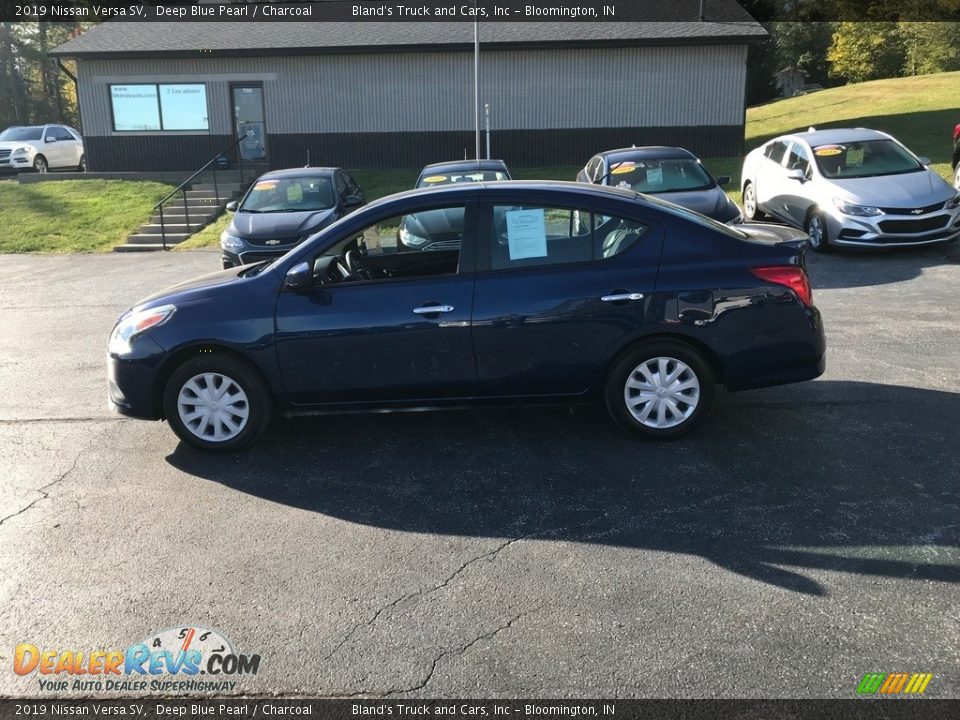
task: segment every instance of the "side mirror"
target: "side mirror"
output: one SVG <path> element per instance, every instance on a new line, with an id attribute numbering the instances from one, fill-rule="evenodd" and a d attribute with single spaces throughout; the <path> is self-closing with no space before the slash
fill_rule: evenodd
<path id="1" fill-rule="evenodd" d="M 238 201 L 231 201 L 226 204 L 225 209 L 229 212 L 236 212 L 238 208 Z"/>
<path id="2" fill-rule="evenodd" d="M 353 194 L 345 197 L 342 204 L 343 208 L 348 209 L 354 209 L 363 205 L 366 199 L 361 195 L 357 194 Z"/>
<path id="3" fill-rule="evenodd" d="M 52 143 L 57 141 L 57 137 L 49 135 L 45 137 L 44 142 L 47 143 Z"/>
<path id="4" fill-rule="evenodd" d="M 284 286 L 295 291 L 300 291 L 312 288 L 314 284 L 314 280 L 312 264 L 308 262 L 301 262 L 290 268 L 286 274 L 284 281 Z"/>
<path id="5" fill-rule="evenodd" d="M 925 156 L 921 156 L 918 158 L 919 162 L 925 166 L 929 166 L 931 164 L 931 160 L 929 157 Z"/>
<path id="6" fill-rule="evenodd" d="M 786 175 L 787 179 L 803 182 L 805 178 L 805 174 L 804 171 L 798 168 L 788 170 Z"/>
<path id="7" fill-rule="evenodd" d="M 729 185 L 732 179 L 730 176 L 719 176 L 717 180 L 718 185 L 722 187 Z"/>

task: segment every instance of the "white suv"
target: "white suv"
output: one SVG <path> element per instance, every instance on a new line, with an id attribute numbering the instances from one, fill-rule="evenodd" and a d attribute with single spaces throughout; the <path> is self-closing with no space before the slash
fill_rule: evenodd
<path id="1" fill-rule="evenodd" d="M 81 171 L 86 171 L 86 161 L 82 138 L 78 131 L 66 125 L 51 125 L 9 127 L 0 134 L 0 169 L 11 169 L 15 171 L 31 170 L 40 173 L 45 173 L 49 170 L 75 169 Z"/>

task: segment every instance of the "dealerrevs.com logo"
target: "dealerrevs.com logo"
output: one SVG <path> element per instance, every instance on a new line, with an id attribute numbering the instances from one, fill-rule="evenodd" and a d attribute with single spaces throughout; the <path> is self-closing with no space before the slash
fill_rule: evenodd
<path id="1" fill-rule="evenodd" d="M 193 626 L 166 629 L 124 649 L 75 650 L 42 648 L 32 643 L 20 643 L 15 647 L 13 669 L 19 676 L 36 676 L 40 690 L 54 692 L 70 691 L 143 693 L 147 691 L 168 692 L 232 692 L 238 684 L 236 677 L 257 674 L 261 658 L 259 654 L 238 654 L 229 640 L 219 631 Z"/>

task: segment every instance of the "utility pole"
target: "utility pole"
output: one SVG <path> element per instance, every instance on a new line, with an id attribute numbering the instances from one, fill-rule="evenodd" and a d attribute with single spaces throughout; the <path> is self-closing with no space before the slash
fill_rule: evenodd
<path id="1" fill-rule="evenodd" d="M 481 152 L 480 145 L 480 119 L 479 96 L 479 24 L 478 17 L 475 13 L 474 30 L 474 106 L 475 128 L 475 158 L 479 160 Z M 477 0 L 474 0 L 475 11 L 477 6 Z"/>

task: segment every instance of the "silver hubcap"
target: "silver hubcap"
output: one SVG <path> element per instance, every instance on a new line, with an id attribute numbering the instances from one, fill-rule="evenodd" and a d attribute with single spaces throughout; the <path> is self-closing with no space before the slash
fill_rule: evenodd
<path id="1" fill-rule="evenodd" d="M 818 215 L 815 215 L 810 218 L 808 232 L 812 245 L 819 248 L 823 238 L 823 227 L 821 219 Z"/>
<path id="2" fill-rule="evenodd" d="M 960 164 L 958 164 L 958 165 L 955 172 L 955 188 L 959 190 L 960 190 Z"/>
<path id="3" fill-rule="evenodd" d="M 246 425 L 249 417 L 249 405 L 247 397 L 242 388 L 232 379 L 219 373 L 203 373 L 188 380 L 182 387 L 178 397 L 178 411 L 180 419 L 189 431 L 197 437 L 209 442 L 224 442 L 236 437 Z"/>
<path id="4" fill-rule="evenodd" d="M 38 173 L 44 173 L 47 171 L 47 167 L 44 161 L 39 158 L 35 163 L 35 168 Z"/>
<path id="5" fill-rule="evenodd" d="M 625 384 L 624 397 L 627 407 L 634 419 L 646 427 L 664 429 L 676 427 L 691 417 L 699 403 L 700 389 L 698 378 L 691 368 L 677 359 L 666 357 L 656 357 L 643 362 L 630 373 Z"/>
<path id="6" fill-rule="evenodd" d="M 748 217 L 752 217 L 755 213 L 756 210 L 755 195 L 752 185 L 749 185 L 744 192 L 743 200 L 745 211 Z"/>

